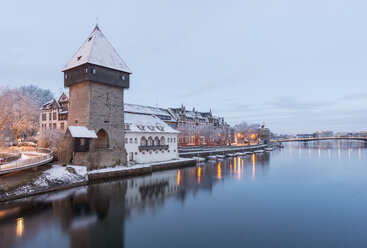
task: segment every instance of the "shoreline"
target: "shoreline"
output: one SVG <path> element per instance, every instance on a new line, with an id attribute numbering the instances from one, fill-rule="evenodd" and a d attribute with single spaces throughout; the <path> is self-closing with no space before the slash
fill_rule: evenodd
<path id="1" fill-rule="evenodd" d="M 178 159 L 165 162 L 161 162 L 145 164 L 141 164 L 128 167 L 123 166 L 119 166 L 108 168 L 101 169 L 90 171 L 85 174 L 83 179 L 76 182 L 70 183 L 66 182 L 60 185 L 47 185 L 46 187 L 34 186 L 33 187 L 29 186 L 31 191 L 26 193 L 16 193 L 16 191 L 25 187 L 26 186 L 20 186 L 9 195 L 4 197 L 0 199 L 0 203 L 5 203 L 24 198 L 47 193 L 64 190 L 76 187 L 88 185 L 99 181 L 108 180 L 122 179 L 139 176 L 151 174 L 154 172 L 188 167 L 192 166 L 196 166 L 196 159 L 180 158 Z M 60 166 L 56 168 L 62 168 L 66 171 L 70 171 L 69 167 L 75 174 L 75 170 L 78 166 L 69 165 L 67 166 Z"/>

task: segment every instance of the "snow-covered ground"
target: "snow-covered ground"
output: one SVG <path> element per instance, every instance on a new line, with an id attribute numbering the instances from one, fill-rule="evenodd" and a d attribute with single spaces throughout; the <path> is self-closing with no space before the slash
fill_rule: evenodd
<path id="1" fill-rule="evenodd" d="M 86 167 L 84 166 L 77 166 L 69 165 L 66 167 L 64 167 L 60 165 L 53 165 L 52 168 L 44 172 L 43 173 L 40 177 L 36 179 L 33 183 L 36 186 L 40 186 L 40 187 L 59 184 L 71 184 L 83 182 L 88 180 Z M 70 169 L 68 171 L 68 168 L 72 168 Z"/>
<path id="2" fill-rule="evenodd" d="M 87 170 L 85 166 L 79 166 L 69 165 L 65 167 L 57 164 L 52 166 L 49 170 L 44 171 L 39 177 L 33 179 L 28 183 L 8 192 L 4 192 L 2 197 L 0 194 L 0 198 L 3 197 L 4 198 L 31 194 L 36 192 L 40 192 L 51 189 L 57 187 L 70 185 L 83 183 L 88 182 Z"/>

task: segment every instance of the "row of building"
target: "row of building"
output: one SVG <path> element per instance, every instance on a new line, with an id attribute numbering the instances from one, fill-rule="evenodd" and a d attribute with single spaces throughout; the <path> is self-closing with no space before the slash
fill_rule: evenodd
<path id="1" fill-rule="evenodd" d="M 196 136 L 201 130 L 206 128 L 211 129 L 222 129 L 230 126 L 224 121 L 224 118 L 213 116 L 212 111 L 206 112 L 200 112 L 194 109 L 191 111 L 186 109 L 182 104 L 180 108 L 163 108 L 124 103 L 125 122 L 127 122 L 126 113 L 134 115 L 127 115 L 130 116 L 138 116 L 136 115 L 157 117 L 159 122 L 163 122 L 175 130 L 180 131 L 177 138 L 177 142 L 179 146 L 196 145 Z M 49 129 L 58 129 L 65 131 L 68 125 L 68 119 L 69 99 L 67 94 L 63 93 L 60 97 L 52 100 L 46 103 L 41 107 L 40 122 L 40 126 L 42 130 Z M 199 144 L 206 144 L 213 143 L 209 138 L 203 135 L 199 136 Z M 137 133 L 144 130 L 136 129 Z M 140 120 L 143 121 L 147 121 L 145 117 Z M 159 131 L 159 128 L 154 130 Z"/>
<path id="2" fill-rule="evenodd" d="M 109 167 L 118 164 L 159 162 L 178 158 L 178 146 L 193 145 L 230 145 L 234 140 L 235 134 L 229 125 L 225 123 L 224 118 L 213 116 L 211 109 L 207 112 L 200 112 L 196 110 L 187 110 L 183 104 L 178 108 L 162 108 L 124 103 L 124 91 L 130 87 L 130 76 L 132 72 L 103 34 L 97 25 L 92 32 L 66 65 L 62 71 L 64 75 L 64 87 L 69 89 L 69 96 L 64 93 L 57 99 L 53 99 L 42 106 L 40 117 L 40 130 L 57 129 L 65 132 L 64 148 L 65 162 L 69 163 L 85 165 L 90 169 Z M 265 132 L 259 136 L 268 140 L 269 130 L 262 127 Z"/>

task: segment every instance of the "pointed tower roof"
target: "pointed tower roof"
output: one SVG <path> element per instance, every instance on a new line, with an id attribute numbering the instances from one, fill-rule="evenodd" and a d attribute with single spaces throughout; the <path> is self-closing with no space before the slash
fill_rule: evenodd
<path id="1" fill-rule="evenodd" d="M 93 31 L 88 37 L 87 39 L 66 65 L 63 70 L 64 71 L 87 63 L 92 64 L 130 73 L 131 71 L 112 46 L 100 30 L 97 24 Z"/>

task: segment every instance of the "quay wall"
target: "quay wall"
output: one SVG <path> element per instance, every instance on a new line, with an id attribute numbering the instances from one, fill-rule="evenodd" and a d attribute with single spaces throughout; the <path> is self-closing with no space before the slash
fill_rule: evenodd
<path id="1" fill-rule="evenodd" d="M 244 152 L 254 151 L 260 149 L 264 149 L 269 146 L 265 144 L 263 145 L 246 146 L 230 147 L 225 147 L 214 149 L 216 148 L 210 149 L 205 149 L 194 151 L 187 151 L 181 150 L 180 155 L 180 157 L 188 158 L 197 157 L 205 157 L 213 155 L 224 155 L 229 153 Z"/>
<path id="2" fill-rule="evenodd" d="M 119 178 L 117 177 L 124 178 L 138 176 L 146 174 L 150 174 L 153 172 L 167 170 L 180 168 L 192 166 L 196 165 L 196 159 L 186 159 L 184 160 L 178 160 L 166 162 L 154 163 L 144 166 L 136 168 L 130 168 L 126 169 L 126 168 L 119 170 L 113 170 L 90 173 L 88 175 L 89 182 L 101 180 L 107 180 L 113 178 Z"/>

